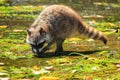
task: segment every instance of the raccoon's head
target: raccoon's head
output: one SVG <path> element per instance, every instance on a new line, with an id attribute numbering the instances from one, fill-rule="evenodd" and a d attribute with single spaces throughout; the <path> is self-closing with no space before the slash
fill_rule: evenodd
<path id="1" fill-rule="evenodd" d="M 27 30 L 27 35 L 26 42 L 30 44 L 31 46 L 31 50 L 32 48 L 33 53 L 35 53 L 35 55 L 39 55 L 41 52 L 42 48 L 44 45 L 46 41 L 45 38 L 46 33 L 43 29 L 43 28 L 32 27 L 28 29 Z"/>

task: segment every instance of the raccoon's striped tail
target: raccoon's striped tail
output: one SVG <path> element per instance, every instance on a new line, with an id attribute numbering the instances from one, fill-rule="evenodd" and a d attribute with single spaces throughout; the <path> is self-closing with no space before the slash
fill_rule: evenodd
<path id="1" fill-rule="evenodd" d="M 80 34 L 84 34 L 84 35 L 89 37 L 90 38 L 103 41 L 104 44 L 107 44 L 107 37 L 102 34 L 103 33 L 99 31 L 92 27 L 90 27 L 82 21 L 81 20 L 79 26 L 78 24 L 78 29 Z"/>

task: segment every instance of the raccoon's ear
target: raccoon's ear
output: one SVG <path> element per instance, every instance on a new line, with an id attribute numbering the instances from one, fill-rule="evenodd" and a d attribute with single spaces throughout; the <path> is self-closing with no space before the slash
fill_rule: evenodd
<path id="1" fill-rule="evenodd" d="M 31 33 L 28 28 L 27 31 L 28 35 L 31 35 Z"/>
<path id="2" fill-rule="evenodd" d="M 39 31 L 41 35 L 45 35 L 47 33 L 42 29 L 44 28 L 40 28 L 40 31 Z"/>

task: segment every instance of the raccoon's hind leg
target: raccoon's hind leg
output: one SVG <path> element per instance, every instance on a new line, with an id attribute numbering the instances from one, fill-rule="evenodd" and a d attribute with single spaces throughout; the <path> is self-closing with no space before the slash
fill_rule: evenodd
<path id="1" fill-rule="evenodd" d="M 60 55 L 61 52 L 63 52 L 63 48 L 62 45 L 65 39 L 57 39 L 56 42 L 56 46 L 55 55 Z"/>

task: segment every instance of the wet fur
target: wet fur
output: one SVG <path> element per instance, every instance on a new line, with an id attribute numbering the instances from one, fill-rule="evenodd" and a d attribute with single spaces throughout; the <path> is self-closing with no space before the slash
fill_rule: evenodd
<path id="1" fill-rule="evenodd" d="M 44 47 L 39 51 L 38 49 L 37 55 L 41 55 L 41 53 L 43 53 L 50 48 L 50 46 L 54 43 L 56 43 L 56 48 L 55 53 L 56 55 L 63 51 L 63 49 L 62 45 L 65 39 L 78 30 L 79 34 L 83 34 L 90 38 L 91 38 L 103 41 L 104 45 L 105 44 L 107 43 L 107 39 L 101 32 L 96 30 L 96 29 L 93 28 L 88 26 L 87 24 L 83 22 L 78 14 L 72 9 L 66 6 L 60 5 L 53 5 L 51 6 L 50 6 L 46 8 L 42 11 L 38 17 L 31 26 L 28 30 L 27 32 L 28 32 L 26 40 L 29 44 L 35 44 L 35 40 L 36 42 L 36 44 L 41 41 L 45 41 L 48 45 Z M 30 31 L 30 35 L 29 33 Z M 31 36 L 32 35 L 34 36 Z"/>

